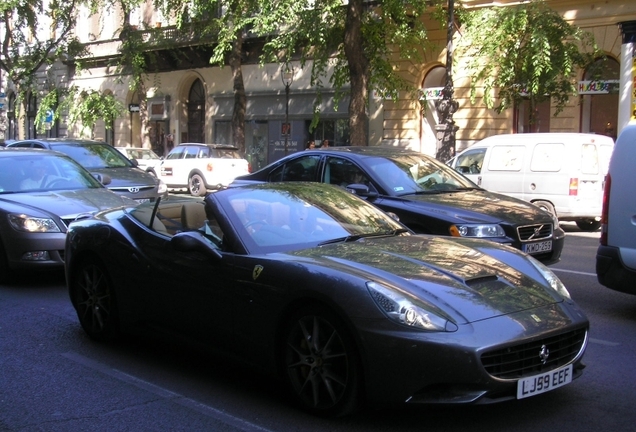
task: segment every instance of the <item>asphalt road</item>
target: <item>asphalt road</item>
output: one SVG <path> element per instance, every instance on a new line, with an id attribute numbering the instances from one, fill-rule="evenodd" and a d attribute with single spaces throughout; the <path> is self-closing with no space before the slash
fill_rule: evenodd
<path id="1" fill-rule="evenodd" d="M 364 411 L 346 419 L 327 420 L 311 417 L 291 407 L 276 381 L 228 360 L 164 342 L 134 338 L 111 344 L 94 344 L 83 334 L 66 294 L 63 274 L 59 273 L 30 277 L 13 286 L 0 286 L 0 431 L 352 431 L 523 431 L 533 432 L 542 431 L 636 431 L 636 370 L 633 366 L 636 356 L 636 297 L 611 291 L 599 285 L 594 272 L 594 260 L 599 233 L 582 233 L 573 225 L 564 225 L 568 235 L 562 261 L 553 267 L 591 320 L 591 337 L 585 359 L 587 366 L 582 377 L 567 386 L 533 398 L 493 405 L 456 407 L 419 406 Z"/>

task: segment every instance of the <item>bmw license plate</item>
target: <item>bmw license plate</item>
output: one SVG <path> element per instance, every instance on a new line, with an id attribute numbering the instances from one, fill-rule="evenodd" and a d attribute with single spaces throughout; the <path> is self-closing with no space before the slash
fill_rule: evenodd
<path id="1" fill-rule="evenodd" d="M 543 252 L 548 252 L 552 250 L 552 241 L 551 240 L 547 241 L 537 242 L 523 244 L 523 249 L 522 247 L 523 252 L 530 254 L 542 253 Z"/>
<path id="2" fill-rule="evenodd" d="M 517 399 L 521 399 L 544 393 L 565 385 L 571 383 L 572 378 L 573 367 L 571 363 L 570 365 L 557 369 L 551 371 L 543 374 L 537 375 L 519 380 L 517 386 Z"/>

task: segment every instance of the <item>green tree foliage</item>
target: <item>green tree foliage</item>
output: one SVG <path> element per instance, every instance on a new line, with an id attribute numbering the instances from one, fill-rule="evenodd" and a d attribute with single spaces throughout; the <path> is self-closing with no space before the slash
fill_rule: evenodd
<path id="1" fill-rule="evenodd" d="M 562 111 L 571 96 L 576 94 L 576 74 L 579 68 L 584 68 L 601 55 L 596 46 L 592 35 L 569 23 L 555 11 L 551 9 L 542 1 L 536 0 L 515 6 L 485 8 L 463 14 L 462 40 L 457 50 L 472 60 L 469 65 L 472 80 L 471 101 L 476 102 L 477 86 L 483 85 L 483 101 L 486 106 L 500 113 L 527 98 L 530 102 L 530 123 L 535 124 L 535 108 L 538 103 L 552 99 L 556 107 L 556 114 Z"/>
<path id="2" fill-rule="evenodd" d="M 53 0 L 46 2 L 39 0 L 0 0 L 0 68 L 6 73 L 6 77 L 15 85 L 19 96 L 18 100 L 25 104 L 25 95 L 30 91 L 38 91 L 35 80 L 40 69 L 51 65 L 55 62 L 69 58 L 80 57 L 85 54 L 84 48 L 75 37 L 72 32 L 75 27 L 77 10 L 80 4 L 88 4 L 77 0 L 69 0 L 65 1 Z"/>
<path id="3" fill-rule="evenodd" d="M 386 98 L 397 99 L 400 91 L 410 91 L 414 89 L 395 71 L 392 53 L 398 51 L 401 58 L 421 61 L 423 52 L 428 44 L 426 29 L 421 18 L 426 15 L 433 1 L 416 0 L 406 3 L 401 0 L 380 0 L 376 1 L 352 0 L 345 2 L 338 0 L 272 0 L 263 2 L 263 14 L 270 18 L 262 23 L 261 34 L 270 35 L 262 61 L 300 59 L 303 67 L 311 60 L 311 83 L 319 92 L 315 110 L 314 125 L 318 120 L 321 90 L 327 81 L 336 92 L 335 99 L 336 105 L 347 92 L 350 98 L 349 109 L 351 145 L 368 145 L 367 129 L 368 117 L 367 110 L 369 93 L 374 90 Z"/>

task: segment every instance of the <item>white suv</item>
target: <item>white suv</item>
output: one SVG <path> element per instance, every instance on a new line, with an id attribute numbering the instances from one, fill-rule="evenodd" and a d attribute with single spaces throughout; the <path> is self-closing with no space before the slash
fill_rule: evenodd
<path id="1" fill-rule="evenodd" d="M 601 219 L 601 236 L 596 258 L 596 271 L 599 283 L 611 289 L 631 294 L 636 294 L 636 201 L 634 197 L 634 188 L 636 181 L 636 123 L 631 123 L 623 129 L 615 144 L 609 167 L 604 189 L 603 208 Z"/>
<path id="2" fill-rule="evenodd" d="M 161 163 L 158 170 L 158 175 L 171 191 L 188 190 L 193 196 L 204 196 L 209 189 L 214 190 L 225 188 L 238 176 L 250 173 L 248 161 L 241 157 L 236 147 L 218 144 L 184 143 L 172 149 Z"/>

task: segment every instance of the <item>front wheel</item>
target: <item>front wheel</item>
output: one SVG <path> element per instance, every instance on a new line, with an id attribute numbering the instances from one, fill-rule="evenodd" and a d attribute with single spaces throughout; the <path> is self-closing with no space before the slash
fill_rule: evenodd
<path id="1" fill-rule="evenodd" d="M 116 338 L 119 332 L 119 323 L 113 285 L 105 269 L 101 263 L 93 260 L 87 260 L 81 264 L 72 276 L 69 285 L 71 292 L 71 297 L 81 325 L 90 338 L 100 341 L 110 340 Z"/>
<path id="2" fill-rule="evenodd" d="M 285 377 L 293 395 L 302 408 L 316 415 L 327 417 L 340 417 L 351 413 L 356 410 L 360 402 L 361 384 L 360 364 L 355 346 L 344 325 L 334 314 L 320 307 L 307 307 L 296 312 L 286 324 L 282 357 Z"/>
<path id="3" fill-rule="evenodd" d="M 189 191 L 191 195 L 196 196 L 204 196 L 207 191 L 204 180 L 201 175 L 197 174 L 193 174 L 189 180 Z"/>
<path id="4" fill-rule="evenodd" d="M 601 222 L 594 219 L 579 219 L 581 220 L 576 220 L 576 224 L 582 231 L 591 232 L 595 231 L 601 226 Z"/>

